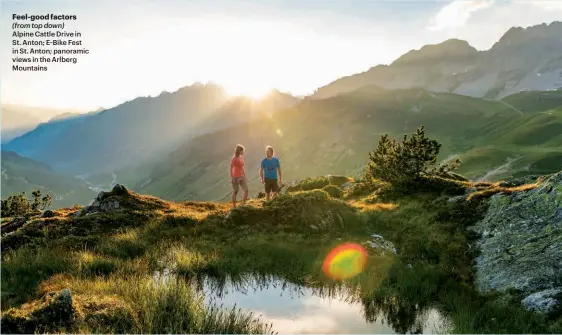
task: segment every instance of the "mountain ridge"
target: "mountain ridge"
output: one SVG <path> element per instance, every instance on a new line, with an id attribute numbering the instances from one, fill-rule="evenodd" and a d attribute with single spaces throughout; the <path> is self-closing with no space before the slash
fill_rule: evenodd
<path id="1" fill-rule="evenodd" d="M 256 115 L 267 112 L 271 113 L 297 103 L 299 99 L 278 91 L 273 91 L 261 100 L 250 103 L 236 105 L 236 101 L 243 102 L 240 97 L 230 98 L 221 86 L 210 83 L 206 84 L 196 83 L 173 92 L 162 91 L 157 97 L 138 97 L 111 108 L 85 114 L 53 119 L 49 122 L 40 124 L 36 129 L 14 139 L 2 147 L 34 159 L 45 162 L 59 170 L 79 174 L 106 173 L 145 162 L 163 151 L 170 150 L 193 137 L 212 130 L 219 126 L 223 127 L 251 120 Z"/>
<path id="2" fill-rule="evenodd" d="M 478 51 L 465 41 L 454 39 L 447 40 L 438 44 L 423 46 L 419 49 L 411 50 L 390 64 L 373 66 L 369 70 L 337 79 L 330 83 L 319 88 L 312 94 L 312 98 L 319 99 L 354 90 L 366 85 L 373 84 L 389 89 L 418 87 L 437 92 L 448 92 L 484 98 L 499 99 L 522 90 L 547 90 L 562 87 L 562 44 L 559 36 L 562 36 L 562 22 L 556 21 L 549 24 L 544 24 L 523 28 L 511 28 L 488 50 Z"/>

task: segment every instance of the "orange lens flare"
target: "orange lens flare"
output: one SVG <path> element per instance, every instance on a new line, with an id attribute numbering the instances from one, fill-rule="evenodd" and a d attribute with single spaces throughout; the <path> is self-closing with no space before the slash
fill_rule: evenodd
<path id="1" fill-rule="evenodd" d="M 362 272 L 366 264 L 368 255 L 365 249 L 360 244 L 348 243 L 336 247 L 329 252 L 323 264 L 323 272 L 329 277 L 335 280 L 343 280 L 351 278 Z"/>

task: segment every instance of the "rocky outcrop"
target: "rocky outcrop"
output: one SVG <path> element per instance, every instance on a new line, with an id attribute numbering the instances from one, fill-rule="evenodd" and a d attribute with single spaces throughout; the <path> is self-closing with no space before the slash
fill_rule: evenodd
<path id="1" fill-rule="evenodd" d="M 482 235 L 479 244 L 481 254 L 477 259 L 477 272 L 476 285 L 481 292 L 495 291 L 504 291 L 513 288 L 523 293 L 526 297 L 521 302 L 529 311 L 550 312 L 560 308 L 560 293 L 562 289 L 562 171 L 543 180 L 537 188 L 524 192 L 515 192 L 509 195 L 500 193 L 489 198 L 489 207 L 486 217 L 472 228 Z"/>
<path id="2" fill-rule="evenodd" d="M 380 253 L 387 254 L 385 253 L 397 254 L 397 251 L 393 243 L 389 241 L 384 239 L 381 235 L 375 234 L 373 234 L 371 240 L 364 242 L 364 245 L 368 246 L 375 251 Z"/>
<path id="3" fill-rule="evenodd" d="M 103 191 L 99 193 L 91 205 L 85 207 L 81 210 L 75 213 L 74 215 L 78 216 L 99 213 L 106 212 L 110 212 L 119 210 L 122 206 L 119 202 L 118 197 L 125 196 L 130 194 L 126 187 L 122 185 L 118 184 L 113 187 L 112 191 L 108 192 Z"/>
<path id="4" fill-rule="evenodd" d="M 543 313 L 549 313 L 554 311 L 560 308 L 562 295 L 562 289 L 549 289 L 543 291 L 532 294 L 523 299 L 522 302 L 526 309 Z"/>

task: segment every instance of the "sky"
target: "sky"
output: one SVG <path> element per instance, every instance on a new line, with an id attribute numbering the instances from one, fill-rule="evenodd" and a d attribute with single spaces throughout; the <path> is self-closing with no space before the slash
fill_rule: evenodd
<path id="1" fill-rule="evenodd" d="M 364 71 L 379 64 L 388 64 L 407 51 L 453 38 L 463 39 L 479 50 L 487 50 L 512 26 L 528 26 L 562 20 L 562 0 L 517 1 L 513 0 L 393 1 L 355 0 L 259 0 L 251 1 L 219 0 L 72 0 L 2 0 L 0 4 L 0 100 L 4 103 L 56 108 L 69 108 L 90 111 L 100 107 L 109 108 L 140 96 L 157 96 L 163 91 L 171 92 L 195 82 L 213 82 L 224 86 L 230 95 L 245 94 L 257 97 L 274 88 L 297 95 L 306 95 L 340 77 Z M 12 72 L 12 17 L 14 13 L 43 14 L 48 13 L 76 15 L 77 21 L 66 21 L 66 31 L 81 31 L 83 47 L 90 49 L 90 55 L 80 55 L 76 64 L 49 65 L 47 72 Z"/>

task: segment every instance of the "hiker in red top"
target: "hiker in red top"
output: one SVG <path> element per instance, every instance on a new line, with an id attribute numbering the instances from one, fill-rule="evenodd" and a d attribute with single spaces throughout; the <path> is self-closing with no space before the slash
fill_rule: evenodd
<path id="1" fill-rule="evenodd" d="M 242 202 L 242 206 L 244 206 L 247 200 L 248 196 L 248 191 L 247 180 L 244 168 L 244 160 L 243 156 L 244 152 L 244 147 L 241 145 L 237 145 L 235 151 L 234 156 L 231 161 L 230 166 L 230 176 L 232 181 L 233 191 L 232 200 L 233 208 L 236 208 L 237 196 L 240 186 L 241 186 L 244 192 Z"/>

